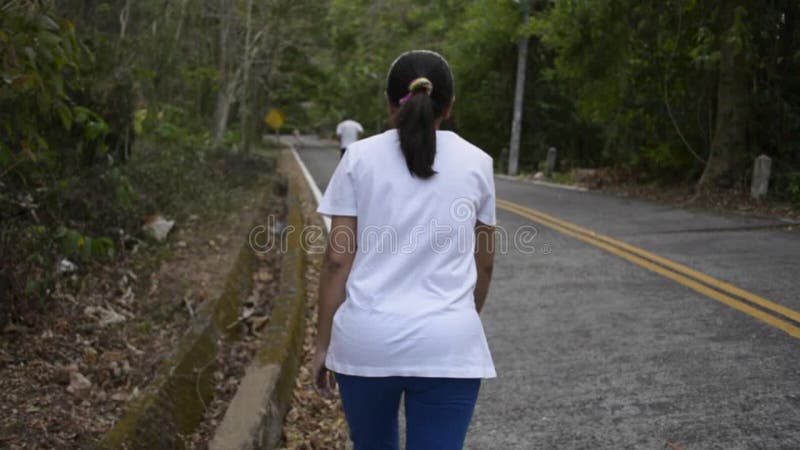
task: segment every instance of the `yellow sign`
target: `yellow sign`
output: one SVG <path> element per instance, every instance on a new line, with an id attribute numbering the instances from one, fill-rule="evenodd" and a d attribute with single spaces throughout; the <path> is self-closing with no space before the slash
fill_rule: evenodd
<path id="1" fill-rule="evenodd" d="M 280 129 L 283 125 L 285 121 L 285 117 L 283 113 L 278 109 L 271 109 L 265 117 L 264 120 L 267 125 L 276 131 Z"/>

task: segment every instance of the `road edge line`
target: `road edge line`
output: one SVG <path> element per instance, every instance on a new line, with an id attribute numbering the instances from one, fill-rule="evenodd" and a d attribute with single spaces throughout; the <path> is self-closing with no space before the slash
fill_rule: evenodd
<path id="1" fill-rule="evenodd" d="M 312 192 L 314 198 L 317 205 L 319 205 L 322 199 L 322 193 L 313 177 L 300 157 L 293 144 L 287 144 L 292 154 L 299 166 L 305 178 L 306 182 L 309 186 Z M 321 214 L 327 232 L 330 232 L 331 226 L 331 218 Z"/>

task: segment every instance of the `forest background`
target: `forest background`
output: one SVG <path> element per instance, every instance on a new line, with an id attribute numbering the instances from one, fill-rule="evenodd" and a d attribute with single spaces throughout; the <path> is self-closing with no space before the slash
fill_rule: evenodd
<path id="1" fill-rule="evenodd" d="M 234 156 L 245 158 L 268 130 L 262 119 L 271 108 L 281 109 L 288 119 L 281 132 L 297 130 L 330 135 L 342 117 L 353 116 L 372 134 L 388 127 L 383 92 L 388 65 L 403 51 L 422 47 L 442 52 L 455 70 L 457 99 L 454 119 L 448 125 L 495 157 L 498 171 L 504 171 L 511 128 L 519 40 L 529 38 L 519 168 L 535 173 L 550 146 L 559 148 L 559 169 L 607 167 L 637 183 L 690 187 L 699 194 L 747 188 L 754 157 L 765 153 L 774 161 L 769 201 L 800 203 L 800 4 L 795 0 L 372 0 L 8 0 L 0 8 L 0 321 L 45 305 L 64 257 L 90 266 L 118 257 L 128 251 L 145 215 L 175 209 L 202 188 L 209 159 Z"/>

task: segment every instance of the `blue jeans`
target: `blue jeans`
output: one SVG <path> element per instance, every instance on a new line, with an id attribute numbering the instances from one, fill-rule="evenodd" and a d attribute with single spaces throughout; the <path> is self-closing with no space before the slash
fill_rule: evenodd
<path id="1" fill-rule="evenodd" d="M 404 377 L 362 377 L 336 374 L 345 413 L 350 429 L 350 436 L 355 445 L 355 450 L 399 450 L 398 412 L 401 395 L 405 394 L 405 405 L 407 432 L 407 450 L 461 450 L 477 399 L 480 386 L 480 379 Z"/>

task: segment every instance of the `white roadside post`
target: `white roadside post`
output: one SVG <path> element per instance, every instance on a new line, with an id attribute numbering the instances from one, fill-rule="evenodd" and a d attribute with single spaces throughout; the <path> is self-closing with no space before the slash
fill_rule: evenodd
<path id="1" fill-rule="evenodd" d="M 762 154 L 755 159 L 753 173 L 751 188 L 751 196 L 753 199 L 760 200 L 766 196 L 768 189 L 769 180 L 771 173 L 771 158 Z"/>
<path id="2" fill-rule="evenodd" d="M 545 172 L 545 177 L 548 179 L 552 179 L 553 172 L 554 172 L 557 155 L 557 149 L 554 147 L 549 147 L 547 154 Z"/>

